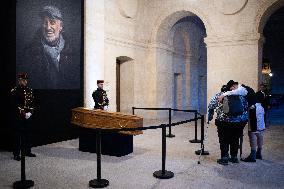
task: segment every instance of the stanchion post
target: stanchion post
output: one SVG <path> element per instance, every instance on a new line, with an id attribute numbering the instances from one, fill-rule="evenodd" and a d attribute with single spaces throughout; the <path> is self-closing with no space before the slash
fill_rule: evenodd
<path id="1" fill-rule="evenodd" d="M 204 121 L 205 123 L 204 115 L 201 115 L 201 150 L 199 150 L 195 151 L 196 156 L 197 155 L 200 155 L 201 152 L 201 155 L 209 155 L 209 152 L 204 150 Z"/>
<path id="2" fill-rule="evenodd" d="M 174 175 L 174 173 L 170 171 L 165 170 L 166 153 L 166 125 L 163 125 L 162 130 L 162 170 L 156 171 L 153 173 L 154 178 L 155 177 L 161 179 L 168 179 L 173 177 Z"/>
<path id="3" fill-rule="evenodd" d="M 135 111 L 134 113 L 135 107 L 132 107 L 132 115 L 135 115 Z"/>
<path id="4" fill-rule="evenodd" d="M 89 186 L 93 188 L 101 188 L 105 187 L 109 185 L 109 181 L 105 179 L 101 179 L 101 129 L 98 129 L 96 133 L 96 145 L 97 161 L 97 179 L 90 180 L 89 182 Z"/>
<path id="5" fill-rule="evenodd" d="M 195 138 L 192 140 L 189 141 L 192 143 L 200 143 L 201 141 L 202 140 L 198 140 L 197 137 L 197 111 L 193 112 L 195 113 L 194 117 L 195 129 Z"/>
<path id="6" fill-rule="evenodd" d="M 169 134 L 165 136 L 171 138 L 175 137 L 175 135 L 171 133 L 171 126 L 172 120 L 171 122 L 172 113 L 171 115 L 172 110 L 173 109 L 169 108 Z"/>
<path id="7" fill-rule="evenodd" d="M 34 181 L 30 180 L 26 180 L 25 167 L 25 149 L 26 141 L 24 131 L 21 131 L 20 135 L 21 153 L 21 180 L 13 183 L 13 188 L 16 189 L 26 189 L 34 186 Z"/>

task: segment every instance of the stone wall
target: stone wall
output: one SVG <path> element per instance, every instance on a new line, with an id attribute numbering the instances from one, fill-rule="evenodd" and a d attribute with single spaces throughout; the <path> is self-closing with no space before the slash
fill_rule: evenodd
<path id="1" fill-rule="evenodd" d="M 263 37 L 261 27 L 269 16 L 278 7 L 282 5 L 283 0 L 228 0 L 205 0 L 196 1 L 180 0 L 109 0 L 101 1 L 85 0 L 85 87 L 85 105 L 91 107 L 93 103 L 89 93 L 95 89 L 95 79 L 105 79 L 108 85 L 108 94 L 111 101 L 110 110 L 116 111 L 116 58 L 120 56 L 130 57 L 133 61 L 133 105 L 139 107 L 173 107 L 174 73 L 181 73 L 180 97 L 185 103 L 177 107 L 195 108 L 204 111 L 205 98 L 209 99 L 215 92 L 219 91 L 221 85 L 232 79 L 251 86 L 256 89 L 260 81 Z M 202 20 L 206 30 L 206 35 L 205 39 L 206 47 L 201 45 L 203 50 L 196 44 L 202 44 L 197 35 L 189 41 L 191 55 L 186 52 L 179 53 L 187 48 L 178 41 L 178 32 L 173 32 L 176 28 L 175 24 L 182 19 L 189 16 L 196 16 Z M 202 34 L 199 32 L 194 32 L 196 28 L 188 26 L 188 33 L 190 38 L 190 32 Z M 202 90 L 192 90 L 192 84 L 200 86 Z M 149 116 L 156 116 L 156 113 L 149 113 Z M 197 100 L 195 96 L 202 96 Z M 271 11 L 269 7 L 274 7 Z M 194 73 L 194 69 L 199 70 Z M 195 48 L 196 52 L 192 53 Z"/>

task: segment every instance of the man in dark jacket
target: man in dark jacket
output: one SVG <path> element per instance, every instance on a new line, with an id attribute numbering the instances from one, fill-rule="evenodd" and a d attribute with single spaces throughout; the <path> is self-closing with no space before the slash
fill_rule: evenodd
<path id="1" fill-rule="evenodd" d="M 258 92 L 257 91 L 256 95 L 258 98 L 261 104 L 264 109 L 265 114 L 264 115 L 264 120 L 267 128 L 267 121 L 266 123 L 268 109 L 270 108 L 270 102 L 268 90 L 266 88 L 264 84 L 260 84 L 260 88 Z"/>
<path id="2" fill-rule="evenodd" d="M 93 92 L 92 96 L 94 100 L 95 104 L 94 108 L 97 109 L 106 110 L 108 105 L 109 105 L 109 101 L 105 90 L 103 90 L 103 86 L 104 80 L 97 80 L 97 84 L 98 88 Z"/>
<path id="3" fill-rule="evenodd" d="M 11 98 L 12 114 L 12 118 L 13 122 L 12 124 L 14 132 L 15 140 L 14 149 L 13 151 L 14 159 L 18 161 L 21 159 L 19 155 L 20 155 L 21 145 L 25 144 L 24 145 L 25 149 L 25 156 L 34 157 L 36 157 L 36 155 L 32 153 L 31 153 L 30 134 L 32 116 L 34 112 L 34 101 L 33 90 L 27 86 L 27 74 L 19 74 L 18 77 L 18 85 L 14 88 L 11 91 Z M 25 138 L 25 143 L 23 140 L 23 135 Z"/>
<path id="4" fill-rule="evenodd" d="M 41 12 L 40 16 L 42 20 L 42 27 L 36 34 L 30 45 L 25 49 L 24 56 L 19 70 L 23 71 L 28 73 L 30 78 L 30 84 L 33 88 L 40 89 L 72 89 L 79 88 L 79 78 L 80 70 L 79 57 L 74 56 L 74 52 L 72 52 L 72 45 L 68 38 L 63 33 L 63 17 L 60 10 L 53 6 L 45 6 Z"/>

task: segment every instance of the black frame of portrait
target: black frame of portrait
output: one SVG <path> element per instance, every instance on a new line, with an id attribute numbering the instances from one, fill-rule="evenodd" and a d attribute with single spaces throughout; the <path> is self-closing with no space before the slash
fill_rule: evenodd
<path id="1" fill-rule="evenodd" d="M 71 89 L 34 89 L 36 109 L 33 119 L 33 129 L 32 146 L 36 146 L 75 138 L 78 138 L 78 128 L 70 124 L 71 114 L 71 109 L 79 106 L 83 106 L 84 102 L 84 32 L 84 0 L 72 0 L 80 2 L 81 7 L 80 12 L 81 26 L 80 30 L 81 30 L 79 54 L 80 58 L 80 82 L 79 88 Z M 17 29 L 16 25 L 17 25 L 17 2 L 22 0 L 11 0 L 6 2 L 5 6 L 1 6 L 1 15 L 4 19 L 3 23 L 6 27 L 4 34 L 3 43 L 6 44 L 1 57 L 2 74 L 0 74 L 1 78 L 1 99 L 4 99 L 1 107 L 5 107 L 5 110 L 1 117 L 0 122 L 3 123 L 0 127 L 0 149 L 12 151 L 13 143 L 12 139 L 13 135 L 11 124 L 12 119 L 9 99 L 11 90 L 17 83 L 16 77 L 17 73 L 17 62 L 16 58 L 17 54 L 17 43 L 19 43 L 16 37 Z M 55 0 L 51 0 L 50 2 L 55 2 Z M 58 0 L 58 2 L 62 2 L 62 0 Z M 72 1 L 66 0 L 64 0 L 70 2 Z"/>

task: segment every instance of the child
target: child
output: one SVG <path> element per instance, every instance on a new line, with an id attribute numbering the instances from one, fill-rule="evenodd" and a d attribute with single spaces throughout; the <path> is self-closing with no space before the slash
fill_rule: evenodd
<path id="1" fill-rule="evenodd" d="M 257 99 L 255 106 L 256 106 L 255 111 L 255 118 L 254 120 L 250 120 L 249 125 L 249 129 L 248 134 L 251 148 L 251 152 L 249 156 L 247 158 L 243 159 L 242 160 L 242 161 L 247 162 L 256 162 L 256 159 L 262 159 L 262 155 L 261 152 L 263 144 L 263 137 L 265 128 L 264 115 L 264 109 L 260 103 L 261 97 L 260 95 L 256 95 Z M 253 113 L 254 115 L 254 112 L 250 112 Z"/>

